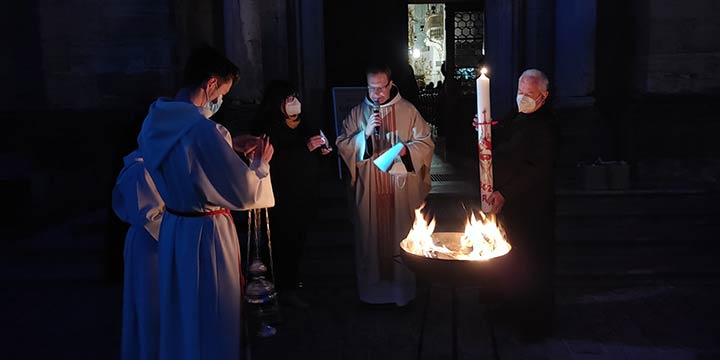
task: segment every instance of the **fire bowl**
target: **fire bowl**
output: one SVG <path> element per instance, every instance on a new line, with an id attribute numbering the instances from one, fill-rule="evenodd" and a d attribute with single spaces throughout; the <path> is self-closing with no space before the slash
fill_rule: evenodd
<path id="1" fill-rule="evenodd" d="M 402 249 L 401 257 L 405 265 L 418 277 L 436 285 L 445 285 L 449 287 L 479 287 L 491 284 L 496 277 L 507 265 L 507 256 L 501 256 L 485 260 L 466 260 L 447 258 L 432 258 L 408 252 L 406 245 L 407 240 L 403 240 L 400 245 Z M 462 232 L 437 232 L 432 234 L 435 244 L 439 246 L 445 245 L 450 250 L 457 251 L 459 246 L 459 240 L 463 234 Z"/>

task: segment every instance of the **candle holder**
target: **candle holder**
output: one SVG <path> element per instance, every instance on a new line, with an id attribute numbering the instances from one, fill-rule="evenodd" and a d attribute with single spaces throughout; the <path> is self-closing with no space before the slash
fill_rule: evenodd
<path id="1" fill-rule="evenodd" d="M 279 322 L 280 313 L 277 298 L 277 293 L 274 284 L 270 279 L 274 277 L 268 208 L 264 209 L 267 240 L 267 248 L 270 262 L 269 273 L 268 268 L 263 262 L 260 256 L 262 239 L 262 209 L 254 209 L 248 210 L 248 229 L 247 254 L 248 272 L 250 279 L 246 286 L 244 296 L 249 308 L 248 313 L 254 318 L 252 322 L 255 334 L 260 337 L 269 337 L 276 334 L 276 329 L 271 325 Z M 252 262 L 250 260 L 250 256 L 253 242 L 255 251 Z"/>

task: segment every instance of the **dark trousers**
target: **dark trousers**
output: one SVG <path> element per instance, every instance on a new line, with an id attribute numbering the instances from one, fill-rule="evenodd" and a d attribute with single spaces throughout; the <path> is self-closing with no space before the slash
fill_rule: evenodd
<path id="1" fill-rule="evenodd" d="M 308 221 L 306 217 L 299 215 L 298 212 L 292 213 L 271 209 L 270 214 L 272 252 L 273 256 L 275 285 L 279 292 L 293 290 L 297 288 L 298 281 L 300 280 L 300 267 L 303 256 L 304 248 L 307 236 Z"/>
<path id="2" fill-rule="evenodd" d="M 554 276 L 555 256 L 552 218 L 533 218 L 526 216 L 519 218 L 507 216 L 501 220 L 505 221 L 507 238 L 513 247 L 503 267 L 498 272 L 496 285 L 499 294 L 498 299 L 505 317 L 523 333 L 546 333 L 551 330 L 554 307 Z"/>

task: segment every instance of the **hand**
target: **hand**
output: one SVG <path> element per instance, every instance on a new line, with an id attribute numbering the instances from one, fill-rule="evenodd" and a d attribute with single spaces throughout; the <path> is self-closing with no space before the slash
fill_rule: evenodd
<path id="1" fill-rule="evenodd" d="M 475 129 L 475 131 L 479 131 L 479 127 L 481 124 L 478 119 L 477 113 L 476 115 L 475 113 L 472 124 Z M 491 119 L 485 124 L 489 123 L 491 125 L 496 125 L 498 122 Z"/>
<path id="2" fill-rule="evenodd" d="M 239 135 L 232 138 L 232 145 L 235 152 L 245 154 L 246 156 L 254 151 L 260 143 L 261 139 L 258 137 L 250 135 Z"/>
<path id="3" fill-rule="evenodd" d="M 324 146 L 321 147 L 321 151 L 322 155 L 326 155 L 333 151 L 333 149 L 329 144 L 329 142 L 327 138 L 321 133 L 323 135 L 319 135 L 322 137 Z"/>
<path id="4" fill-rule="evenodd" d="M 274 153 L 274 148 L 271 143 L 269 137 L 268 137 L 264 135 L 261 139 L 262 139 L 262 151 L 260 155 L 261 157 L 261 161 L 269 163 Z"/>
<path id="5" fill-rule="evenodd" d="M 320 135 L 315 135 L 309 139 L 306 145 L 307 145 L 309 151 L 311 151 L 311 152 L 325 144 L 326 144 L 326 140 Z"/>
<path id="6" fill-rule="evenodd" d="M 274 153 L 274 149 L 269 139 L 266 135 L 261 136 L 263 137 L 258 138 L 258 146 L 247 156 L 253 159 L 253 161 L 265 162 L 269 163 Z"/>
<path id="7" fill-rule="evenodd" d="M 374 134 L 374 130 L 375 128 L 380 126 L 381 124 L 381 118 L 379 114 L 380 113 L 373 113 L 368 119 L 368 123 L 365 129 L 365 138 L 369 137 Z"/>
<path id="8" fill-rule="evenodd" d="M 505 199 L 501 192 L 495 191 L 489 195 L 487 199 L 487 203 L 491 206 L 491 208 L 489 212 L 491 214 L 496 214 L 500 213 L 502 209 L 505 202 Z"/>

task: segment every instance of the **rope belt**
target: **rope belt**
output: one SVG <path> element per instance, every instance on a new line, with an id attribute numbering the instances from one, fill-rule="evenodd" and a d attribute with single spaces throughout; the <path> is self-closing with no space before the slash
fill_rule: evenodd
<path id="1" fill-rule="evenodd" d="M 223 208 L 207 212 L 183 212 L 177 211 L 166 207 L 166 211 L 174 215 L 182 217 L 188 217 L 193 218 L 214 216 L 224 214 L 231 215 L 231 210 Z"/>

